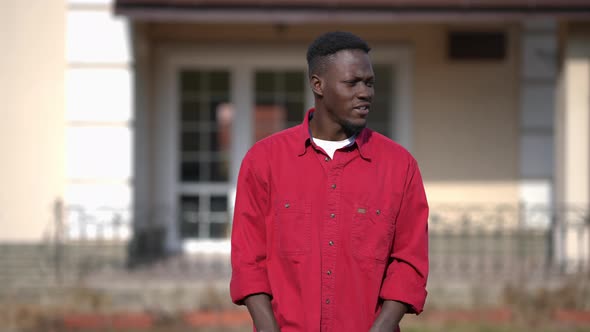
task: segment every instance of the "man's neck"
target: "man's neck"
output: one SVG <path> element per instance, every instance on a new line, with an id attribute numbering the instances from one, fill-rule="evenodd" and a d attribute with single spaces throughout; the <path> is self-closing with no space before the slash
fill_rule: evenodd
<path id="1" fill-rule="evenodd" d="M 319 139 L 329 141 L 341 141 L 354 136 L 355 133 L 347 133 L 341 125 L 330 119 L 326 111 L 320 110 L 316 108 L 313 114 L 313 117 L 309 120 L 309 124 L 312 136 Z"/>

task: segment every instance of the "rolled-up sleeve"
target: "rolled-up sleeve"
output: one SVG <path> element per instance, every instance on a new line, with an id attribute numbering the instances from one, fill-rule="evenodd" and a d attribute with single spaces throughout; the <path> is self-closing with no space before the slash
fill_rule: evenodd
<path id="1" fill-rule="evenodd" d="M 389 262 L 380 294 L 381 299 L 402 302 L 410 306 L 410 312 L 418 314 L 422 312 L 427 295 L 426 286 L 428 271 L 428 205 L 421 176 L 416 162 L 413 158 L 409 164 L 404 191 L 397 216 L 393 244 Z"/>
<path id="2" fill-rule="evenodd" d="M 238 179 L 231 239 L 231 255 L 232 275 L 230 283 L 230 293 L 232 300 L 235 304 L 242 305 L 245 298 L 251 294 L 266 293 L 272 297 L 267 271 L 266 260 L 266 236 L 265 217 L 269 210 L 269 190 L 264 167 L 257 161 L 262 159 L 256 157 L 256 152 L 251 150 L 245 157 L 242 163 Z"/>

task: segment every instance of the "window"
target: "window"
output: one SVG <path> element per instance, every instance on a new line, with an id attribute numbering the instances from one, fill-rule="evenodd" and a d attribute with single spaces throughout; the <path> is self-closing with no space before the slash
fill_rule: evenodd
<path id="1" fill-rule="evenodd" d="M 226 238 L 228 234 L 229 220 L 227 205 L 227 185 L 229 169 L 229 154 L 233 109 L 229 103 L 229 72 L 213 70 L 190 70 L 180 70 L 179 78 L 180 94 L 179 144 L 180 150 L 179 179 L 181 191 L 179 195 L 179 229 L 182 238 Z"/>

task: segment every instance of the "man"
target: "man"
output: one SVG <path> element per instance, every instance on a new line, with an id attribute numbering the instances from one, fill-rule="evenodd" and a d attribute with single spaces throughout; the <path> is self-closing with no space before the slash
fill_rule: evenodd
<path id="1" fill-rule="evenodd" d="M 427 229 L 428 208 L 421 177 L 416 161 L 404 148 L 385 137 L 365 127 L 371 108 L 375 80 L 366 42 L 351 33 L 333 32 L 322 35 L 311 44 L 308 50 L 309 81 L 315 97 L 315 107 L 308 111 L 303 123 L 257 142 L 244 157 L 239 175 L 232 235 L 232 265 L 231 296 L 235 304 L 246 304 L 257 331 L 307 332 L 322 331 L 396 331 L 404 313 L 421 313 L 425 301 L 428 266 Z"/>

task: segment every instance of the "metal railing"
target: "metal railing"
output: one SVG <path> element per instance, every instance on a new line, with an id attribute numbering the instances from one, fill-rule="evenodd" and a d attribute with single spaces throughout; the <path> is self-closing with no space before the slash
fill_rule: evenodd
<path id="1" fill-rule="evenodd" d="M 129 209 L 104 207 L 90 209 L 75 205 L 66 206 L 60 201 L 56 201 L 54 205 L 54 220 L 46 232 L 45 240 L 41 248 L 43 252 L 41 265 L 45 267 L 52 280 L 58 283 L 67 283 L 76 282 L 100 270 L 125 270 L 127 263 L 128 245 L 133 236 L 131 214 Z"/>
<path id="2" fill-rule="evenodd" d="M 472 280 L 485 281 L 538 280 L 575 273 L 590 273 L 590 231 L 589 212 L 588 208 L 572 207 L 550 208 L 543 206 L 505 205 L 485 206 L 432 205 L 430 210 L 429 231 L 431 280 Z M 98 269 L 128 269 L 130 261 L 156 248 L 163 249 L 165 236 L 162 226 L 150 232 L 133 231 L 132 219 L 129 210 L 107 208 L 90 210 L 75 206 L 63 206 L 57 202 L 55 215 L 56 219 L 51 235 L 47 237 L 47 254 L 57 280 L 63 280 L 68 274 L 80 278 Z M 187 269 L 189 274 L 207 271 L 203 264 L 217 266 L 222 257 L 214 259 L 201 257 L 197 261 L 187 262 L 175 257 L 168 260 L 171 267 L 170 274 L 182 275 L 183 271 L 173 271 L 177 269 Z M 162 267 L 165 256 L 159 251 L 158 274 L 166 273 L 167 269 Z M 226 268 L 209 269 L 229 273 Z"/>
<path id="3" fill-rule="evenodd" d="M 469 279 L 493 281 L 526 280 L 536 279 L 541 280 L 562 275 L 576 273 L 590 273 L 590 226 L 587 208 L 573 207 L 552 208 L 544 206 L 506 205 L 492 206 L 447 206 L 432 206 L 429 223 L 431 275 L 434 279 L 449 280 L 462 280 Z"/>

